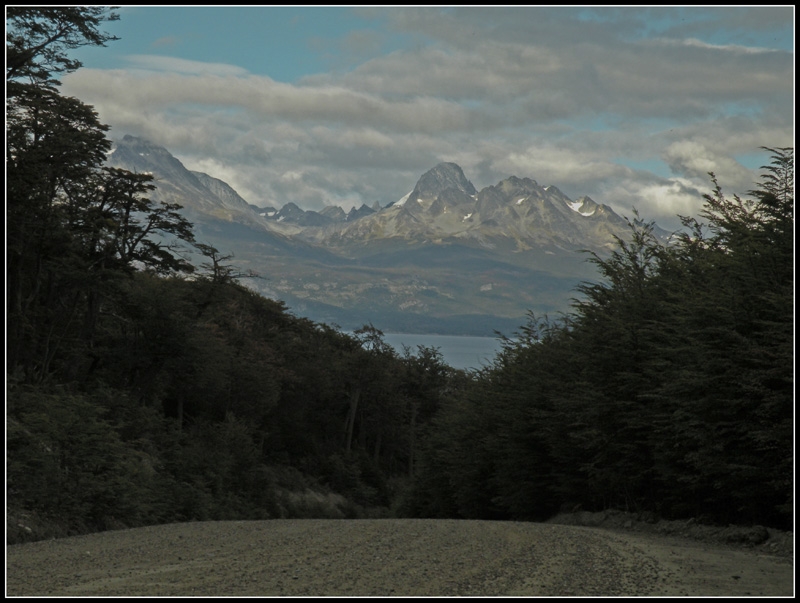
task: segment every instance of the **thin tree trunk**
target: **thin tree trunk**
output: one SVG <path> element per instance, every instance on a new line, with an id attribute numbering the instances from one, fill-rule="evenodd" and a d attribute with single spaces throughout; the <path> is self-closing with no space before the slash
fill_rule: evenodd
<path id="1" fill-rule="evenodd" d="M 346 443 L 345 448 L 348 453 L 351 450 L 352 440 L 360 395 L 360 388 L 356 388 L 350 397 L 350 405 L 346 428 Z"/>
<path id="2" fill-rule="evenodd" d="M 413 477 L 414 473 L 415 447 L 415 443 L 417 407 L 417 403 L 412 403 L 411 408 L 411 416 L 410 425 L 409 452 L 408 471 L 409 477 Z"/>

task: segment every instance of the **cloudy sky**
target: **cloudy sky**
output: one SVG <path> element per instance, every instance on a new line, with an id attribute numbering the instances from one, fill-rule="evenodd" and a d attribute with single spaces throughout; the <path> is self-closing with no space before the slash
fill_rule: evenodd
<path id="1" fill-rule="evenodd" d="M 122 7 L 119 21 L 106 24 L 104 30 L 122 39 L 75 53 L 85 67 L 63 78 L 63 91 L 95 106 L 114 139 L 130 133 L 165 147 L 188 167 L 227 181 L 251 204 L 279 207 L 291 200 L 306 209 L 394 202 L 411 190 L 420 176 L 441 161 L 456 162 L 478 189 L 514 175 L 557 187 L 573 199 L 586 194 L 630 217 L 632 209 L 666 227 L 678 227 L 677 214 L 695 215 L 709 186 L 708 172 L 715 171 L 725 191 L 746 193 L 770 156 L 759 147 L 794 146 L 794 7 L 692 8 L 390 7 L 197 7 Z"/>

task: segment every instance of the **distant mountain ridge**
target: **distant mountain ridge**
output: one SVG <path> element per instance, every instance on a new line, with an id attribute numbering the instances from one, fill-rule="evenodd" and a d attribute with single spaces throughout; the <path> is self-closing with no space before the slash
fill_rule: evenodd
<path id="1" fill-rule="evenodd" d="M 157 188 L 152 197 L 161 201 L 180 204 L 194 218 L 201 218 L 207 216 L 229 221 L 239 222 L 252 226 L 266 227 L 266 222 L 252 210 L 246 201 L 240 197 L 233 188 L 223 181 L 203 173 L 189 170 L 165 149 L 142 138 L 125 135 L 121 140 L 115 141 L 107 157 L 107 165 L 118 167 L 141 173 L 152 174 Z"/>
<path id="2" fill-rule="evenodd" d="M 606 252 L 616 246 L 616 237 L 626 238 L 628 231 L 627 222 L 606 205 L 599 204 L 587 196 L 573 202 L 555 186 L 543 187 L 530 178 L 511 177 L 478 192 L 455 163 L 441 163 L 422 176 L 411 193 L 390 206 L 349 223 L 340 223 L 319 229 L 310 229 L 298 234 L 309 241 L 340 253 L 360 257 L 367 255 L 374 249 L 384 249 L 393 241 L 400 247 L 426 244 L 441 245 L 457 244 L 508 253 L 529 251 L 533 249 L 571 251 L 586 249 Z"/>
<path id="3" fill-rule="evenodd" d="M 250 284 L 269 297 L 278 298 L 313 319 L 355 329 L 371 320 L 379 329 L 382 321 L 398 332 L 438 332 L 444 334 L 487 334 L 491 324 L 521 324 L 529 309 L 540 313 L 566 310 L 577 284 L 596 275 L 578 250 L 589 250 L 604 254 L 616 246 L 616 237 L 628 238 L 628 223 L 610 208 L 585 196 L 573 201 L 554 186 L 540 186 L 535 180 L 513 176 L 478 191 L 456 163 L 442 162 L 423 174 L 410 193 L 385 207 L 363 205 L 348 211 L 333 205 L 320 211 L 304 210 L 291 201 L 278 208 L 249 203 L 224 181 L 203 173 L 190 171 L 165 149 L 140 138 L 126 136 L 115 144 L 107 159 L 108 165 L 153 175 L 157 188 L 152 195 L 156 199 L 180 204 L 201 238 L 234 256 L 238 265 L 269 277 Z"/>
<path id="4" fill-rule="evenodd" d="M 362 205 L 347 212 L 339 206 L 330 206 L 320 211 L 304 210 L 290 200 L 279 209 L 250 204 L 226 183 L 207 174 L 188 170 L 166 150 L 143 139 L 127 135 L 113 147 L 108 159 L 109 165 L 154 174 L 158 187 L 157 198 L 182 205 L 190 212 L 286 234 L 345 253 L 350 249 L 368 247 L 369 242 L 385 239 L 403 239 L 412 243 L 442 244 L 450 242 L 521 251 L 535 247 L 560 247 L 566 249 L 609 249 L 615 245 L 614 236 L 627 236 L 627 223 L 608 206 L 599 204 L 586 195 L 573 201 L 552 185 L 542 187 L 535 180 L 513 176 L 478 192 L 456 163 L 442 162 L 421 176 L 412 192 L 386 207 Z"/>

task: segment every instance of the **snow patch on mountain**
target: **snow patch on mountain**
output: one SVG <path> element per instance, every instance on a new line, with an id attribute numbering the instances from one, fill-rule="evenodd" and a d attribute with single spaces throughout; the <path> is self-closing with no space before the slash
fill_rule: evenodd
<path id="1" fill-rule="evenodd" d="M 393 204 L 396 206 L 403 206 L 409 198 L 413 192 L 414 191 L 411 191 L 396 202 Z"/>
<path id="2" fill-rule="evenodd" d="M 578 213 L 583 216 L 587 217 L 592 216 L 595 212 L 597 208 L 593 208 L 590 212 L 586 212 L 580 211 L 584 204 L 583 201 L 575 201 L 567 204 L 572 210 Z"/>

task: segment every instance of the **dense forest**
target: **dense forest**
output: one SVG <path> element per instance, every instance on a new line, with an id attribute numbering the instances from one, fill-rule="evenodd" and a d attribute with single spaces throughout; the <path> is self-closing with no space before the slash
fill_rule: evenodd
<path id="1" fill-rule="evenodd" d="M 7 7 L 6 372 L 6 487 L 9 542 L 176 521 L 297 517 L 437 517 L 542 520 L 565 508 L 613 508 L 716 523 L 762 524 L 791 530 L 793 513 L 794 156 L 791 148 L 766 149 L 772 156 L 758 185 L 744 197 L 726 196 L 714 178 L 699 218 L 683 217 L 684 228 L 668 246 L 657 241 L 648 222 L 631 221 L 630 234 L 610 257 L 589 256 L 601 278 L 578 289 L 572 311 L 557 318 L 531 316 L 487 367 L 470 373 L 450 368 L 435 347 L 395 352 L 371 324 L 351 334 L 292 315 L 282 303 L 252 293 L 231 257 L 198 240 L 177 206 L 151 201 L 152 177 L 104 167 L 108 130 L 90 105 L 60 94 L 58 76 L 81 68 L 68 51 L 115 40 L 101 29 L 118 15 L 99 7 Z"/>

